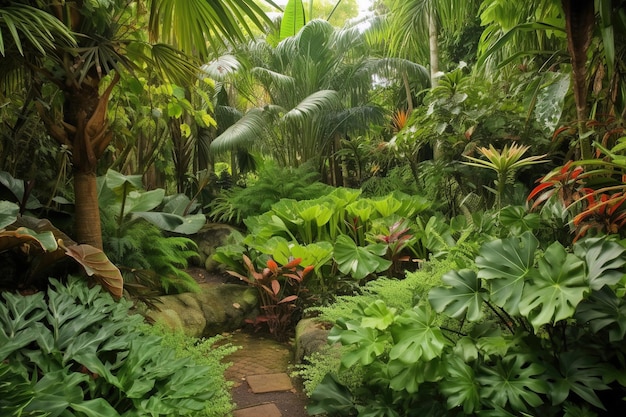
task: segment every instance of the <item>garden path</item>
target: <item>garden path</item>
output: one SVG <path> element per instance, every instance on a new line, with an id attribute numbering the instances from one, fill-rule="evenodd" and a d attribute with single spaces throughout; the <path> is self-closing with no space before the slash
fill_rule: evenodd
<path id="1" fill-rule="evenodd" d="M 242 347 L 224 359 L 232 364 L 225 373 L 226 379 L 234 383 L 231 393 L 236 407 L 232 417 L 308 417 L 306 410 L 307 397 L 302 391 L 300 382 L 290 378 L 289 374 L 293 365 L 293 348 L 288 344 L 280 343 L 261 333 L 249 333 L 243 330 L 239 330 L 231 334 L 230 342 L 236 346 Z"/>

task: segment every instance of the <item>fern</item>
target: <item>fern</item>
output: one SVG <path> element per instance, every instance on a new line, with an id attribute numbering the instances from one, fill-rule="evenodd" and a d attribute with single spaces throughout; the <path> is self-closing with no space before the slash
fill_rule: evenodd
<path id="1" fill-rule="evenodd" d="M 151 295 L 175 293 L 200 290 L 197 282 L 184 270 L 188 265 L 188 259 L 197 256 L 197 246 L 192 240 L 184 237 L 172 237 L 164 236 L 160 229 L 146 221 L 140 220 L 129 222 L 119 227 L 111 215 L 103 214 L 103 239 L 104 249 L 109 257 L 122 271 L 128 288 L 144 295 Z"/>

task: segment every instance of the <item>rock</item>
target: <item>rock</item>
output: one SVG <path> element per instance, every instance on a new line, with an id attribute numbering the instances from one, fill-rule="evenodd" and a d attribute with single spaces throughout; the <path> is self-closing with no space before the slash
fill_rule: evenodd
<path id="1" fill-rule="evenodd" d="M 213 223 L 208 223 L 197 233 L 190 237 L 198 246 L 198 250 L 199 256 L 190 260 L 193 265 L 203 267 L 210 272 L 215 271 L 219 269 L 219 264 L 211 259 L 215 252 L 216 248 L 223 246 L 230 235 L 235 229 L 228 225 Z"/>
<path id="2" fill-rule="evenodd" d="M 328 330 L 324 329 L 323 325 L 311 318 L 302 319 L 296 326 L 295 339 L 295 349 L 294 358 L 296 363 L 301 363 L 304 357 L 308 356 L 315 352 L 320 351 L 323 347 L 327 346 L 327 340 Z"/>
<path id="3" fill-rule="evenodd" d="M 186 293 L 174 295 L 169 295 L 158 297 L 156 305 L 159 310 L 151 310 L 147 313 L 148 317 L 156 322 L 160 322 L 172 329 L 181 329 L 188 335 L 194 337 L 212 336 L 221 332 L 234 330 L 242 327 L 247 319 L 252 319 L 258 315 L 258 305 L 257 290 L 251 287 L 235 284 L 200 284 L 201 291 L 197 293 Z"/>

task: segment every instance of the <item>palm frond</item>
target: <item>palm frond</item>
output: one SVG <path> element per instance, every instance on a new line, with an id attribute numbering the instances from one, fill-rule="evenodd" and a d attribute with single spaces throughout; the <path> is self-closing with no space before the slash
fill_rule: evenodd
<path id="1" fill-rule="evenodd" d="M 235 150 L 242 147 L 248 147 L 252 144 L 259 138 L 265 136 L 265 128 L 266 122 L 261 109 L 252 109 L 247 113 L 238 121 L 228 128 L 211 143 L 210 148 L 213 153 L 218 153 Z"/>
<path id="2" fill-rule="evenodd" d="M 0 8 L 0 55 L 6 56 L 7 50 L 13 47 L 23 56 L 26 50 L 34 50 L 45 55 L 55 50 L 58 45 L 70 46 L 76 46 L 76 42 L 70 30 L 59 20 L 44 10 L 17 4 Z"/>
<path id="3" fill-rule="evenodd" d="M 217 58 L 206 64 L 202 65 L 201 70 L 214 80 L 224 80 L 230 75 L 236 73 L 241 68 L 241 64 L 235 55 L 226 54 Z"/>
<path id="4" fill-rule="evenodd" d="M 149 27 L 152 40 L 162 39 L 171 44 L 177 44 L 181 50 L 190 53 L 194 51 L 204 58 L 210 56 L 209 44 L 214 51 L 218 50 L 229 42 L 244 41 L 244 33 L 252 35 L 252 30 L 247 22 L 250 21 L 255 26 L 262 29 L 264 25 L 272 25 L 273 23 L 253 0 L 224 0 L 220 1 L 192 0 L 179 1 L 175 0 L 152 0 Z M 207 42 L 198 42 L 203 38 Z"/>
<path id="5" fill-rule="evenodd" d="M 150 46 L 152 62 L 159 73 L 164 79 L 169 80 L 179 85 L 187 85 L 195 80 L 197 76 L 199 67 L 193 58 L 174 48 L 169 45 L 160 43 Z"/>
<path id="6" fill-rule="evenodd" d="M 333 110 L 341 108 L 341 98 L 337 92 L 333 90 L 320 90 L 308 96 L 283 116 L 285 120 L 294 122 L 319 114 L 321 112 Z"/>

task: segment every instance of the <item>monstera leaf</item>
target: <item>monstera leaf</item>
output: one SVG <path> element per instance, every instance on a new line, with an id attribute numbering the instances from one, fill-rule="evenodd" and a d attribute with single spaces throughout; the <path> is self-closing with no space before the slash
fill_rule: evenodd
<path id="1" fill-rule="evenodd" d="M 440 386 L 441 391 L 446 397 L 448 409 L 462 406 L 465 414 L 469 415 L 480 406 L 480 397 L 479 388 L 473 368 L 468 365 L 458 355 L 453 355 L 448 358 L 447 365 L 447 370 L 448 374 Z"/>
<path id="2" fill-rule="evenodd" d="M 544 403 L 538 393 L 544 394 L 548 392 L 547 383 L 541 378 L 546 370 L 533 358 L 527 355 L 514 354 L 501 359 L 496 366 L 488 368 L 482 368 L 485 373 L 476 377 L 482 387 L 481 394 L 491 400 L 496 406 L 505 407 L 509 403 L 515 410 L 527 410 L 526 404 L 536 407 Z"/>
<path id="3" fill-rule="evenodd" d="M 578 243 L 574 246 L 574 253 L 586 261 L 588 270 L 587 275 L 587 279 L 592 290 L 599 290 L 606 285 L 614 285 L 621 279 L 624 274 L 622 269 L 626 262 L 625 250 L 623 246 L 615 242 L 609 241 L 603 238 L 591 238 Z"/>
<path id="4" fill-rule="evenodd" d="M 538 246 L 538 241 L 529 231 L 520 236 L 495 240 L 484 244 L 480 250 L 480 256 L 476 258 L 476 263 L 479 268 L 478 277 L 488 281 L 491 289 L 490 298 L 495 304 L 505 309 L 510 314 L 515 315 L 519 313 L 519 306 L 523 292 L 526 277 L 533 269 L 535 251 Z"/>
<path id="5" fill-rule="evenodd" d="M 415 363 L 421 360 L 428 361 L 441 356 L 446 343 L 440 328 L 435 323 L 435 316 L 425 306 L 418 306 L 406 311 L 396 318 L 396 322 L 391 331 L 395 343 L 389 354 L 390 359 L 394 360 L 398 359 L 407 364 Z"/>
<path id="6" fill-rule="evenodd" d="M 610 389 L 607 385 L 603 383 L 604 376 L 607 374 L 607 368 L 597 363 L 594 358 L 585 353 L 572 351 L 564 353 L 559 357 L 559 372 L 553 372 L 552 378 L 554 381 L 551 387 L 550 394 L 552 398 L 552 403 L 556 405 L 564 402 L 572 391 L 587 402 L 601 409 L 605 409 L 595 391 Z"/>
<path id="7" fill-rule="evenodd" d="M 589 289 L 585 276 L 585 266 L 583 260 L 572 254 L 568 254 L 559 242 L 554 242 L 546 251 L 543 258 L 539 260 L 538 273 L 532 274 L 532 278 L 525 287 L 522 300 L 520 304 L 520 313 L 529 318 L 535 329 L 550 322 L 554 323 L 572 317 L 577 306 L 582 300 L 585 294 Z"/>
<path id="8" fill-rule="evenodd" d="M 605 286 L 600 290 L 591 294 L 591 296 L 580 304 L 576 312 L 576 318 L 583 323 L 588 323 L 592 331 L 597 333 L 603 329 L 608 327 L 609 331 L 609 340 L 612 342 L 618 342 L 624 339 L 626 335 L 626 301 L 622 298 L 617 297 L 613 290 Z"/>
<path id="9" fill-rule="evenodd" d="M 380 355 L 384 352 L 390 338 L 387 334 L 378 332 L 376 329 L 363 327 L 359 320 L 347 320 L 339 319 L 336 324 L 329 333 L 328 338 L 329 342 L 334 343 L 338 342 L 346 346 L 354 347 L 342 355 L 341 362 L 343 366 L 349 367 L 359 362 L 362 365 L 370 365 Z"/>
<path id="10" fill-rule="evenodd" d="M 429 300 L 434 309 L 439 313 L 444 312 L 448 315 L 455 318 L 461 318 L 465 317 L 471 321 L 476 321 L 482 318 L 482 305 L 487 296 L 485 290 L 481 288 L 481 281 L 473 270 L 465 269 L 460 271 L 452 271 L 442 276 L 442 280 L 448 287 L 436 287 L 431 290 L 429 294 Z"/>

